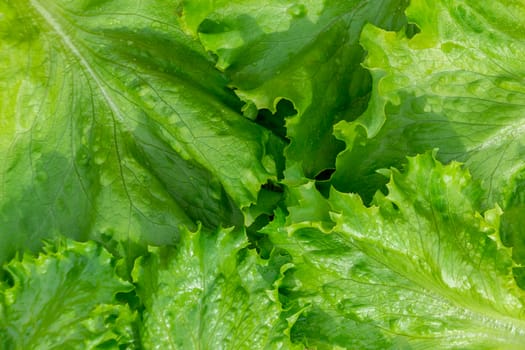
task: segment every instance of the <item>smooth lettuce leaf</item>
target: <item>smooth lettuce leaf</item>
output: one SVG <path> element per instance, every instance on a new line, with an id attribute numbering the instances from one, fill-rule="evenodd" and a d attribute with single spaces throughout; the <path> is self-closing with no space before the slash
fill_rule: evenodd
<path id="1" fill-rule="evenodd" d="M 347 148 L 339 157 L 334 183 L 341 191 L 355 191 L 364 195 L 368 200 L 385 181 L 375 170 L 403 164 L 406 155 L 414 155 L 435 148 L 439 148 L 438 158 L 442 161 L 458 160 L 465 163 L 475 178 L 482 182 L 488 208 L 497 203 L 506 207 L 506 203 L 519 187 L 514 178 L 523 176 L 525 147 L 524 106 L 525 102 L 524 65 L 525 43 L 524 33 L 525 4 L 520 1 L 501 0 L 488 2 L 470 0 L 461 2 L 414 0 L 407 10 L 408 20 L 419 28 L 420 32 L 412 37 L 401 31 L 394 34 L 368 25 L 363 31 L 360 42 L 369 53 L 364 63 L 373 75 L 372 96 L 367 111 L 353 123 L 342 122 L 336 126 L 336 136 L 347 143 Z"/>
<path id="2" fill-rule="evenodd" d="M 20 259 L 15 258 L 3 267 L 9 277 L 0 282 L 0 348 L 7 350 L 14 349 L 116 349 L 121 348 L 132 349 L 136 347 L 133 326 L 137 315 L 130 310 L 128 305 L 117 301 L 117 294 L 125 294 L 133 290 L 133 286 L 119 277 L 115 271 L 115 259 L 99 245 L 92 243 L 79 243 L 68 240 L 58 240 L 56 245 L 47 245 L 42 253 L 37 257 L 27 254 Z"/>
<path id="3" fill-rule="evenodd" d="M 333 347 L 375 349 L 397 348 L 410 349 L 520 349 L 525 341 L 524 292 L 517 285 L 513 275 L 512 251 L 502 245 L 498 231 L 501 211 L 498 207 L 480 214 L 482 191 L 460 164 L 455 162 L 445 166 L 435 160 L 435 154 L 428 153 L 408 160 L 408 164 L 403 173 L 392 168 L 387 196 L 378 191 L 371 207 L 364 206 L 358 194 L 345 194 L 333 190 L 328 201 L 336 227 L 329 231 L 318 222 L 308 221 L 285 224 L 284 216 L 265 229 L 276 246 L 287 251 L 293 258 L 294 269 L 282 289 L 288 305 L 304 310 L 292 329 L 291 338 L 313 348 L 329 349 Z"/>
<path id="4" fill-rule="evenodd" d="M 181 239 L 181 244 L 177 249 L 157 247 L 150 248 L 149 254 L 137 260 L 133 273 L 138 293 L 144 304 L 143 321 L 141 336 L 144 348 L 154 349 L 293 349 L 288 333 L 289 329 L 288 321 L 281 317 L 281 308 L 277 294 L 280 276 L 266 273 L 265 263 L 251 250 L 246 249 L 248 241 L 243 233 L 225 229 L 210 233 L 202 229 L 195 232 L 186 231 Z"/>
<path id="5" fill-rule="evenodd" d="M 404 8 L 409 4 L 407 0 L 353 1 L 315 0 L 286 1 L 282 0 L 204 1 L 182 0 L 182 17 L 189 32 L 197 36 L 206 48 L 218 56 L 217 66 L 231 79 L 230 85 L 245 102 L 245 115 L 262 123 L 270 124 L 265 119 L 277 119 L 286 117 L 286 136 L 291 142 L 286 151 L 287 161 L 300 162 L 307 177 L 314 177 L 326 168 L 334 168 L 335 156 L 344 146 L 332 136 L 332 126 L 338 120 L 355 118 L 364 110 L 370 86 L 369 74 L 360 66 L 364 53 L 358 42 L 361 29 L 365 23 L 370 22 L 387 29 L 397 29 L 405 23 Z M 275 115 L 256 114 L 258 109 L 271 110 Z M 293 107 L 289 107 L 284 101 L 292 102 Z"/>
<path id="6" fill-rule="evenodd" d="M 77 239 L 113 240 L 125 251 L 144 244 L 169 244 L 176 241 L 180 225 L 196 228 L 196 220 L 208 227 L 243 224 L 241 210 L 255 203 L 260 186 L 277 175 L 274 156 L 282 152 L 283 143 L 263 128 L 245 119 L 238 113 L 239 101 L 225 86 L 226 80 L 199 45 L 181 31 L 175 21 L 175 13 L 168 10 L 171 2 L 143 1 L 132 5 L 125 1 L 57 1 L 0 1 L 0 195 L 0 227 L 2 236 L 0 262 L 11 256 L 16 249 L 38 248 L 42 237 L 63 233 Z"/>

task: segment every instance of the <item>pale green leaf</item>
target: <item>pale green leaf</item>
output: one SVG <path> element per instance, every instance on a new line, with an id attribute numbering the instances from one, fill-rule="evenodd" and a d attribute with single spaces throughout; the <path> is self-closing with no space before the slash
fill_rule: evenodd
<path id="1" fill-rule="evenodd" d="M 131 4 L 125 1 L 69 1 L 26 0 L 0 2 L 0 177 L 0 224 L 3 240 L 0 246 L 0 262 L 18 249 L 37 248 L 41 238 L 61 233 L 80 239 L 90 238 L 128 242 L 120 249 L 125 251 L 144 244 L 169 244 L 176 241 L 180 225 L 195 227 L 196 220 L 208 227 L 243 224 L 241 210 L 255 203 L 260 186 L 276 176 L 275 156 L 283 144 L 267 131 L 237 114 L 238 100 L 225 87 L 226 79 L 217 72 L 207 54 L 190 38 L 181 32 L 175 20 L 175 2 L 144 1 Z"/>
<path id="2" fill-rule="evenodd" d="M 520 349 L 525 341 L 525 294 L 517 285 L 512 272 L 513 264 L 511 250 L 502 245 L 498 232 L 501 210 L 497 208 L 479 214 L 482 190 L 457 162 L 446 166 L 436 161 L 432 153 L 409 159 L 404 173 L 392 169 L 387 195 L 377 194 L 371 207 L 364 206 L 359 196 L 332 191 L 328 200 L 336 226 L 331 230 L 324 229 L 319 222 L 307 221 L 286 224 L 282 221 L 265 229 L 276 246 L 290 252 L 295 269 L 285 282 L 289 306 L 304 310 L 292 329 L 292 339 L 320 349 L 328 349 L 335 345 L 350 349 Z"/>
<path id="3" fill-rule="evenodd" d="M 179 248 L 150 248 L 149 255 L 139 258 L 132 273 L 138 289 L 138 293 L 144 304 L 143 323 L 141 337 L 144 348 L 153 349 L 292 349 L 287 332 L 289 328 L 288 321 L 281 317 L 281 308 L 277 293 L 279 275 L 263 274 L 265 263 L 256 256 L 255 252 L 246 248 L 248 242 L 243 233 L 224 229 L 214 232 L 209 232 L 202 229 L 196 232 L 184 232 Z"/>
<path id="4" fill-rule="evenodd" d="M 136 316 L 126 304 L 117 301 L 117 294 L 124 294 L 133 290 L 133 286 L 119 278 L 115 272 L 115 262 L 109 253 L 95 243 L 78 243 L 67 240 L 59 240 L 56 246 L 48 245 L 38 257 L 24 255 L 22 259 L 15 258 L 4 267 L 8 276 L 0 285 L 0 348 L 7 350 L 92 349 L 108 349 L 123 348 L 132 349 L 136 346 L 133 326 Z"/>
<path id="5" fill-rule="evenodd" d="M 339 156 L 338 170 L 334 176 L 335 187 L 345 191 L 357 191 L 369 198 L 386 181 L 376 170 L 402 164 L 407 155 L 413 155 L 439 147 L 438 158 L 442 161 L 458 160 L 464 162 L 475 178 L 482 182 L 488 208 L 497 202 L 504 206 L 520 185 L 513 181 L 524 170 L 525 138 L 525 84 L 523 78 L 525 71 L 524 57 L 525 51 L 525 5 L 522 1 L 504 0 L 485 2 L 470 0 L 458 2 L 443 0 L 438 1 L 414 0 L 407 10 L 408 20 L 417 26 L 421 32 L 410 38 L 403 30 L 397 33 L 385 31 L 369 25 L 362 32 L 361 43 L 369 53 L 364 64 L 373 75 L 372 97 L 367 111 L 353 123 L 342 122 L 336 126 L 336 135 L 347 143 L 347 149 Z"/>

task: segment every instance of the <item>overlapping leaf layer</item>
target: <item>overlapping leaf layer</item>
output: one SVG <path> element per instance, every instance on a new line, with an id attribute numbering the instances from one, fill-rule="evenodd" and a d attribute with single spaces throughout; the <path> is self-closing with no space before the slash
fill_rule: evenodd
<path id="1" fill-rule="evenodd" d="M 383 0 L 211 1 L 187 0 L 126 2 L 121 0 L 0 0 L 0 264 L 0 348 L 10 349 L 521 349 L 525 341 L 525 194 L 525 80 L 525 4 L 519 1 Z"/>

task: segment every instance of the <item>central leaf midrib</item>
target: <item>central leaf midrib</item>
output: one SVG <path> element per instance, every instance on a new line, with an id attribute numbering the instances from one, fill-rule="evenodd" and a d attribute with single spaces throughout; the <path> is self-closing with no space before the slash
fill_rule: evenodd
<path id="1" fill-rule="evenodd" d="M 87 75 L 96 85 L 101 94 L 103 100 L 111 112 L 110 117 L 112 121 L 112 131 L 114 142 L 114 151 L 117 158 L 117 164 L 123 189 L 130 205 L 129 210 L 129 214 L 131 218 L 131 211 L 136 208 L 134 204 L 125 179 L 122 163 L 122 151 L 120 148 L 118 138 L 118 124 L 124 124 L 124 115 L 118 106 L 118 104 L 111 96 L 104 83 L 88 60 L 74 42 L 68 33 L 63 28 L 57 19 L 37 0 L 31 0 L 31 5 L 50 28 L 60 39 L 71 55 L 76 59 Z"/>
<path id="2" fill-rule="evenodd" d="M 113 99 L 95 70 L 70 37 L 60 24 L 48 10 L 37 0 L 31 0 L 31 4 L 41 17 L 59 37 L 64 44 L 73 56 L 77 59 L 80 64 L 88 74 L 88 75 L 96 84 L 107 105 L 113 113 L 112 113 L 119 121 L 123 121 L 123 115 L 117 104 Z"/>
<path id="3" fill-rule="evenodd" d="M 525 339 L 525 320 L 514 317 L 515 316 L 506 315 L 499 310 L 492 309 L 491 307 L 483 304 L 473 303 L 453 297 L 456 295 L 450 293 L 451 290 L 440 288 L 433 288 L 436 283 L 432 278 L 428 279 L 421 279 L 395 268 L 395 263 L 387 260 L 379 259 L 369 252 L 363 246 L 357 245 L 357 249 L 378 264 L 392 273 L 408 281 L 419 288 L 408 289 L 420 293 L 427 291 L 424 294 L 428 297 L 436 300 L 457 309 L 464 310 L 466 314 L 471 315 L 471 320 L 476 320 L 485 326 L 485 330 L 496 331 L 492 333 L 500 335 L 497 331 L 512 329 L 516 332 L 512 335 Z M 375 246 L 382 246 L 380 242 L 376 242 Z M 356 241 L 361 241 L 358 237 Z M 397 254 L 399 251 L 394 250 Z M 383 246 L 387 249 L 389 247 Z"/>

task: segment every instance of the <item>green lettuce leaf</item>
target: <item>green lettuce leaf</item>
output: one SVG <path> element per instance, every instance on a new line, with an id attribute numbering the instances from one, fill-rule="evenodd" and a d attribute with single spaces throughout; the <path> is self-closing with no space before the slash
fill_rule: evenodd
<path id="1" fill-rule="evenodd" d="M 402 0 L 360 1 L 313 0 L 287 1 L 283 0 L 203 1 L 182 0 L 182 17 L 188 31 L 197 36 L 206 48 L 218 56 L 217 66 L 227 74 L 236 93 L 246 102 L 245 115 L 262 123 L 267 119 L 288 117 L 286 121 L 287 137 L 291 142 L 286 151 L 287 160 L 300 162 L 307 177 L 314 177 L 327 168 L 333 168 L 336 154 L 342 149 L 342 144 L 332 136 L 332 127 L 335 121 L 357 117 L 364 109 L 370 86 L 369 74 L 360 66 L 364 53 L 358 42 L 363 25 L 369 22 L 388 29 L 397 29 L 405 23 L 404 9 L 409 1 Z M 266 109 L 277 115 L 257 114 L 257 109 Z M 283 100 L 291 102 L 293 107 L 286 104 Z"/>
<path id="2" fill-rule="evenodd" d="M 470 174 L 455 162 L 445 166 L 435 160 L 435 155 L 428 153 L 408 160 L 404 173 L 392 169 L 387 194 L 377 193 L 371 207 L 364 206 L 359 195 L 341 193 L 334 190 L 327 201 L 331 206 L 335 228 L 328 230 L 315 220 L 284 224 L 284 217 L 265 229 L 276 246 L 289 252 L 293 259 L 294 268 L 283 287 L 289 305 L 304 310 L 292 329 L 292 339 L 318 349 L 330 349 L 335 345 L 344 348 L 383 349 L 387 348 L 420 349 L 520 349 L 525 341 L 525 293 L 517 285 L 512 272 L 513 264 L 511 250 L 503 246 L 498 231 L 501 211 L 498 207 L 479 214 L 483 191 L 471 178 Z"/>
<path id="3" fill-rule="evenodd" d="M 145 1 L 132 5 L 125 1 L 67 1 L 0 1 L 0 194 L 1 262 L 11 256 L 16 249 L 36 249 L 40 244 L 40 238 L 62 233 L 78 239 L 114 240 L 127 243 L 120 250 L 143 244 L 169 244 L 176 240 L 180 225 L 195 227 L 196 220 L 208 227 L 243 224 L 242 210 L 256 201 L 259 188 L 278 174 L 273 156 L 282 153 L 283 143 L 266 130 L 242 117 L 236 110 L 239 106 L 237 98 L 225 87 L 226 79 L 214 68 L 211 60 L 202 48 L 180 30 L 174 19 L 175 13 L 168 10 L 171 2 Z"/>
<path id="4" fill-rule="evenodd" d="M 525 175 L 523 126 L 525 5 L 521 1 L 383 0 L 182 0 L 129 2 L 122 0 L 0 0 L 0 265 L 0 349 L 14 349 L 400 349 L 522 349 L 525 340 L 525 249 Z"/>
<path id="5" fill-rule="evenodd" d="M 133 291 L 133 286 L 116 275 L 114 258 L 99 245 L 92 243 L 79 243 L 68 240 L 59 240 L 56 245 L 47 245 L 43 253 L 36 257 L 26 254 L 21 259 L 15 258 L 3 267 L 9 277 L 0 282 L 0 348 L 5 349 L 102 349 L 135 348 L 135 338 L 133 328 L 136 316 L 127 305 L 117 301 L 117 294 Z"/>
<path id="6" fill-rule="evenodd" d="M 524 30 L 525 4 L 519 1 L 502 0 L 487 2 L 470 0 L 461 2 L 414 0 L 407 10 L 408 20 L 421 30 L 411 38 L 403 31 L 392 33 L 368 25 L 363 31 L 360 42 L 368 52 L 365 65 L 373 75 L 373 88 L 371 100 L 366 112 L 355 122 L 342 122 L 335 127 L 338 138 L 347 142 L 347 149 L 339 157 L 334 183 L 341 191 L 357 191 L 369 199 L 385 181 L 381 175 L 374 173 L 377 169 L 401 165 L 407 155 L 413 155 L 439 147 L 438 158 L 444 162 L 455 160 L 465 162 L 474 177 L 482 182 L 488 208 L 497 203 L 504 204 L 518 187 L 512 179 L 524 172 L 525 132 L 524 122 L 525 86 L 523 79 L 525 72 L 524 56 L 525 52 Z"/>
<path id="7" fill-rule="evenodd" d="M 281 309 L 277 295 L 280 275 L 264 273 L 270 271 L 252 250 L 246 249 L 247 241 L 244 233 L 223 229 L 211 233 L 202 229 L 195 232 L 184 232 L 179 249 L 151 247 L 148 255 L 138 259 L 133 272 L 133 277 L 137 285 L 138 294 L 144 305 L 141 339 L 145 348 L 160 349 L 292 349 L 288 334 L 289 328 L 288 321 L 281 317 Z"/>

